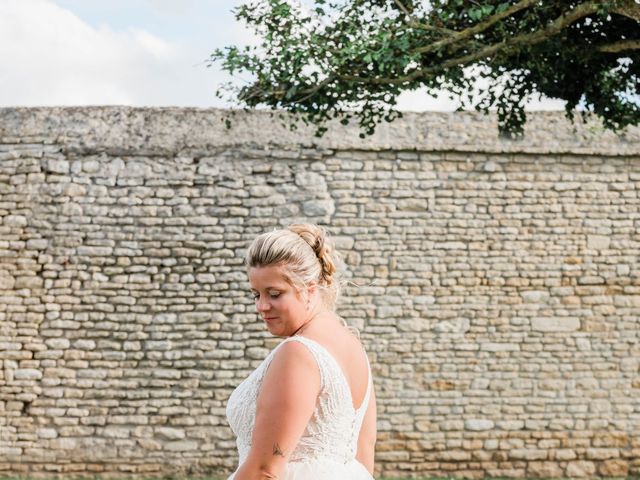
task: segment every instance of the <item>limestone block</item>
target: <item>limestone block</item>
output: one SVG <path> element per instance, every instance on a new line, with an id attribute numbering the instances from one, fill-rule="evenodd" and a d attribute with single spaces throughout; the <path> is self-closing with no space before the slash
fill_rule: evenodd
<path id="1" fill-rule="evenodd" d="M 555 449 L 553 452 L 553 457 L 558 460 L 560 461 L 564 461 L 575 460 L 577 457 L 575 450 L 571 449 L 562 448 L 560 449 Z"/>
<path id="2" fill-rule="evenodd" d="M 7 215 L 3 220 L 3 224 L 8 227 L 12 227 L 19 228 L 28 226 L 27 218 L 22 215 Z"/>
<path id="3" fill-rule="evenodd" d="M 577 317 L 537 317 L 531 319 L 532 329 L 536 331 L 547 332 L 568 332 L 580 330 L 580 319 Z"/>
<path id="4" fill-rule="evenodd" d="M 73 438 L 57 438 L 51 440 L 49 444 L 50 448 L 54 450 L 73 450 L 78 447 L 78 443 L 77 439 Z"/>
<path id="5" fill-rule="evenodd" d="M 589 249 L 600 250 L 606 250 L 610 248 L 611 239 L 609 236 L 597 235 L 587 235 L 587 245 Z"/>
<path id="6" fill-rule="evenodd" d="M 546 303 L 549 301 L 550 295 L 549 291 L 543 290 L 530 290 L 526 291 L 522 291 L 521 294 L 522 298 L 525 303 L 533 303 L 535 304 Z"/>
<path id="7" fill-rule="evenodd" d="M 0 445 L 0 458 L 4 459 L 13 456 L 17 457 L 21 455 L 22 455 L 23 451 L 22 448 L 13 447 L 9 447 Z"/>
<path id="8" fill-rule="evenodd" d="M 157 427 L 153 429 L 157 435 L 163 438 L 170 440 L 181 440 L 186 438 L 186 435 L 184 429 L 173 428 L 169 427 Z"/>
<path id="9" fill-rule="evenodd" d="M 439 429 L 443 431 L 462 431 L 465 427 L 464 422 L 459 420 L 446 420 L 438 423 Z"/>
<path id="10" fill-rule="evenodd" d="M 48 172 L 60 174 L 68 174 L 70 170 L 70 164 L 68 160 L 62 159 L 47 159 L 45 166 Z"/>
<path id="11" fill-rule="evenodd" d="M 142 343 L 139 341 L 124 341 L 122 347 L 124 351 L 138 351 L 142 350 Z"/>
<path id="12" fill-rule="evenodd" d="M 149 418 L 145 415 L 113 415 L 108 418 L 115 425 L 145 425 L 149 423 Z"/>
<path id="13" fill-rule="evenodd" d="M 94 350 L 96 347 L 96 342 L 93 340 L 78 339 L 73 342 L 73 348 L 81 350 Z"/>
<path id="14" fill-rule="evenodd" d="M 465 243 L 461 242 L 453 241 L 449 241 L 451 242 L 444 242 L 438 245 L 438 248 L 445 250 L 465 250 L 467 249 L 467 245 Z"/>
<path id="15" fill-rule="evenodd" d="M 401 318 L 397 320 L 396 324 L 398 331 L 405 332 L 419 332 L 429 330 L 430 326 L 428 322 L 421 318 Z"/>
<path id="16" fill-rule="evenodd" d="M 379 318 L 399 318 L 403 316 L 403 308 L 400 306 L 388 306 L 378 306 L 376 309 L 376 316 Z"/>
<path id="17" fill-rule="evenodd" d="M 257 185 L 249 188 L 249 192 L 251 197 L 268 197 L 276 193 L 275 189 L 271 186 L 265 185 Z"/>
<path id="18" fill-rule="evenodd" d="M 595 413 L 608 413 L 612 411 L 612 407 L 610 401 L 606 399 L 594 399 L 589 404 L 589 408 L 590 412 Z"/>
<path id="19" fill-rule="evenodd" d="M 247 358 L 260 360 L 265 358 L 269 354 L 269 350 L 264 348 L 258 347 L 250 347 L 245 350 L 245 354 Z"/>
<path id="20" fill-rule="evenodd" d="M 640 308 L 640 295 L 614 295 L 614 304 L 616 307 L 629 308 Z"/>
<path id="21" fill-rule="evenodd" d="M 112 426 L 108 426 L 98 432 L 100 434 L 106 438 L 117 439 L 123 439 L 131 437 L 131 428 L 127 427 Z"/>
<path id="22" fill-rule="evenodd" d="M 435 453 L 435 457 L 438 461 L 453 462 L 462 462 L 471 460 L 472 456 L 470 452 L 462 450 L 451 449 Z"/>
<path id="23" fill-rule="evenodd" d="M 480 350 L 484 351 L 495 352 L 516 351 L 520 351 L 520 345 L 513 343 L 484 343 L 480 345 Z"/>
<path id="24" fill-rule="evenodd" d="M 3 352 L 14 350 L 20 350 L 23 348 L 23 344 L 18 342 L 12 342 L 0 341 L 0 351 L 5 351 Z M 9 365 L 8 363 L 5 365 Z"/>
<path id="25" fill-rule="evenodd" d="M 197 275 L 196 276 L 196 280 L 199 284 L 212 283 L 216 283 L 216 280 L 215 275 L 211 274 L 199 274 Z"/>
<path id="26" fill-rule="evenodd" d="M 504 420 L 502 421 L 497 421 L 495 426 L 499 429 L 504 430 L 522 430 L 525 426 L 524 421 L 520 420 Z"/>
<path id="27" fill-rule="evenodd" d="M 589 339 L 585 338 L 579 338 L 577 339 L 576 340 L 576 345 L 578 349 L 579 350 L 584 352 L 592 350 L 591 349 L 591 343 Z"/>
<path id="28" fill-rule="evenodd" d="M 416 198 L 412 198 L 408 199 L 402 199 L 397 202 L 397 211 L 418 212 L 424 212 L 428 210 L 429 206 L 428 199 Z"/>
<path id="29" fill-rule="evenodd" d="M 620 450 L 613 448 L 588 448 L 585 453 L 585 457 L 589 460 L 603 460 L 616 459 L 620 457 Z"/>
<path id="30" fill-rule="evenodd" d="M 579 189 L 581 186 L 581 184 L 577 182 L 556 182 L 553 188 L 558 191 L 562 191 L 573 190 Z"/>
<path id="31" fill-rule="evenodd" d="M 48 348 L 53 349 L 68 349 L 70 346 L 70 342 L 68 339 L 64 338 L 52 338 L 45 340 L 45 344 Z"/>
<path id="32" fill-rule="evenodd" d="M 167 379 L 177 379 L 181 378 L 181 371 L 172 369 L 157 369 L 152 372 L 152 376 L 156 378 Z"/>
<path id="33" fill-rule="evenodd" d="M 295 175 L 295 179 L 294 181 L 297 186 L 304 189 L 318 191 L 322 192 L 327 190 L 326 182 L 324 176 L 315 172 L 300 172 Z"/>
<path id="34" fill-rule="evenodd" d="M 84 246 L 83 246 L 79 246 L 77 249 L 77 254 L 83 256 L 107 257 L 112 254 L 113 248 L 111 247 Z"/>
<path id="35" fill-rule="evenodd" d="M 50 428 L 41 428 L 37 430 L 37 434 L 38 438 L 45 439 L 53 439 L 58 437 L 58 433 L 57 430 Z"/>
<path id="36" fill-rule="evenodd" d="M 172 341 L 159 340 L 155 341 L 153 340 L 149 340 L 144 342 L 144 349 L 147 351 L 166 351 L 172 349 Z"/>
<path id="37" fill-rule="evenodd" d="M 548 457 L 548 451 L 544 450 L 532 449 L 520 448 L 522 449 L 514 449 L 509 451 L 508 454 L 509 458 L 516 460 L 527 460 L 529 461 L 534 460 L 546 460 Z"/>
<path id="38" fill-rule="evenodd" d="M 129 276 L 129 281 L 130 283 L 139 284 L 146 284 L 151 283 L 151 276 L 146 274 L 138 273 Z"/>
<path id="39" fill-rule="evenodd" d="M 277 218 L 290 218 L 295 216 L 299 214 L 301 208 L 296 204 L 287 204 L 283 205 L 279 205 L 274 208 L 273 213 Z"/>
<path id="40" fill-rule="evenodd" d="M 465 430 L 474 431 L 481 431 L 490 430 L 494 428 L 495 424 L 492 420 L 484 419 L 467 419 L 464 423 Z"/>
<path id="41" fill-rule="evenodd" d="M 143 177 L 151 175 L 152 170 L 150 165 L 143 162 L 127 161 L 125 165 L 118 172 L 118 176 L 126 178 L 139 177 Z"/>
<path id="42" fill-rule="evenodd" d="M 570 462 L 567 464 L 566 475 L 571 478 L 576 477 L 576 478 L 591 477 L 595 474 L 596 470 L 594 462 L 584 461 L 576 461 L 574 462 Z"/>
<path id="43" fill-rule="evenodd" d="M 17 380 L 40 380 L 43 376 L 42 371 L 34 369 L 19 369 L 14 371 L 14 378 Z"/>
<path id="44" fill-rule="evenodd" d="M 11 290 L 14 288 L 15 284 L 15 278 L 4 271 L 0 271 L 0 290 Z"/>
<path id="45" fill-rule="evenodd" d="M 607 460 L 599 464 L 598 469 L 598 474 L 603 477 L 609 477 L 626 478 L 629 474 L 629 470 L 630 466 L 628 460 L 618 459 L 613 460 Z"/>
<path id="46" fill-rule="evenodd" d="M 171 452 L 178 452 L 197 451 L 199 446 L 198 442 L 185 440 L 186 441 L 177 441 L 169 442 L 164 445 L 164 450 Z"/>
<path id="47" fill-rule="evenodd" d="M 559 478 L 563 477 L 563 470 L 557 463 L 553 462 L 544 462 L 532 461 L 527 463 L 527 475 L 536 478 Z"/>
<path id="48" fill-rule="evenodd" d="M 329 215 L 333 215 L 335 211 L 335 204 L 333 200 L 329 199 L 327 200 L 313 200 L 307 201 L 303 203 L 303 211 L 306 216 L 313 217 L 317 217 Z"/>
<path id="49" fill-rule="evenodd" d="M 200 175 L 205 176 L 216 177 L 220 172 L 219 166 L 207 163 L 201 163 L 198 168 L 197 170 L 197 174 Z"/>
<path id="50" fill-rule="evenodd" d="M 29 250 L 44 250 L 48 247 L 49 243 L 49 240 L 45 239 L 31 239 L 27 241 L 26 248 Z"/>
<path id="51" fill-rule="evenodd" d="M 75 183 L 71 183 L 66 186 L 64 190 L 63 195 L 71 198 L 85 196 L 87 193 L 87 189 L 83 186 Z"/>
<path id="52" fill-rule="evenodd" d="M 415 296 L 411 296 L 413 297 L 411 299 L 414 304 L 419 305 L 433 305 L 436 301 L 435 297 L 434 296 L 426 295 L 419 295 Z"/>
<path id="53" fill-rule="evenodd" d="M 153 316 L 153 323 L 156 324 L 174 324 L 177 320 L 178 316 L 174 313 L 161 313 Z M 170 344 L 169 347 L 170 349 Z"/>

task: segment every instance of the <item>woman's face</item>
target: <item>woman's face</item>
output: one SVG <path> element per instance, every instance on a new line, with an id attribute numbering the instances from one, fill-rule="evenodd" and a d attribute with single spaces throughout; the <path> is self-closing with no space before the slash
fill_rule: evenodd
<path id="1" fill-rule="evenodd" d="M 311 313 L 306 307 L 308 302 L 302 296 L 300 292 L 287 282 L 283 273 L 283 267 L 276 265 L 271 266 L 253 267 L 249 269 L 248 275 L 252 293 L 254 297 L 257 312 L 261 315 L 270 333 L 275 336 L 290 336 L 307 321 Z"/>

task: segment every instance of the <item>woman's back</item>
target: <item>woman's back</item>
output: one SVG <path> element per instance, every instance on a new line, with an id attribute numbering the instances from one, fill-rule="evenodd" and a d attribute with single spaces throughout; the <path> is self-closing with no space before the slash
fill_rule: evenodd
<path id="1" fill-rule="evenodd" d="M 255 406 L 261 384 L 267 370 L 284 345 L 291 342 L 302 342 L 315 361 L 319 370 L 320 386 L 316 408 L 295 449 L 291 454 L 283 478 L 308 479 L 341 478 L 348 478 L 368 480 L 372 478 L 361 462 L 357 461 L 360 434 L 372 395 L 373 385 L 367 358 L 357 339 L 353 338 L 354 343 L 345 339 L 333 338 L 330 346 L 324 346 L 316 340 L 301 336 L 292 336 L 280 343 L 265 360 L 233 393 L 228 402 L 227 413 L 230 425 L 236 434 L 241 464 L 251 446 L 251 439 L 255 418 Z M 365 378 L 365 390 L 360 400 L 358 392 L 349 385 L 348 375 Z M 328 349 L 340 349 L 340 362 Z M 356 368 L 360 361 L 364 362 L 366 374 Z M 350 345 L 359 347 L 349 351 L 344 349 Z M 354 364 L 340 364 L 353 360 Z M 358 398 L 355 408 L 353 398 Z M 342 340 L 347 342 L 338 347 Z"/>
<path id="2" fill-rule="evenodd" d="M 315 332 L 310 332 L 307 336 L 324 347 L 333 357 L 339 365 L 349 385 L 353 409 L 363 408 L 371 373 L 368 359 L 360 341 L 352 332 L 345 331 L 332 331 L 330 335 L 326 335 L 326 330 Z M 369 471 L 373 472 L 375 456 L 375 447 L 377 432 L 377 416 L 375 390 L 372 386 L 368 399 L 368 404 L 364 411 L 364 416 L 360 430 L 357 448 L 357 458 Z"/>

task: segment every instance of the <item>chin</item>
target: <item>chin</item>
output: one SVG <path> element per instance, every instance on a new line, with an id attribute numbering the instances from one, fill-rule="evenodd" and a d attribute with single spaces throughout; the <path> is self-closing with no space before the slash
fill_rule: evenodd
<path id="1" fill-rule="evenodd" d="M 271 335 L 276 336 L 284 336 L 283 334 L 276 329 L 275 329 L 271 327 L 267 326 L 267 330 Z"/>

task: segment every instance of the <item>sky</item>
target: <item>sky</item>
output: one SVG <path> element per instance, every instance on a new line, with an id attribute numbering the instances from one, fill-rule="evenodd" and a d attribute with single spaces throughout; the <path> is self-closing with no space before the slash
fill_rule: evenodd
<path id="1" fill-rule="evenodd" d="M 214 49 L 234 44 L 255 44 L 256 38 L 234 19 L 231 9 L 245 2 L 241 0 L 0 0 L 0 106 L 64 106 L 101 105 L 222 107 L 230 106 L 215 96 L 216 87 L 227 81 L 242 82 L 243 78 L 232 78 L 216 66 L 208 67 L 207 60 Z M 407 111 L 453 111 L 458 105 L 444 95 L 434 98 L 419 91 L 403 94 L 399 100 L 399 109 Z M 562 102 L 546 100 L 530 103 L 530 109 L 562 109 Z"/>

